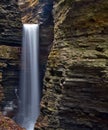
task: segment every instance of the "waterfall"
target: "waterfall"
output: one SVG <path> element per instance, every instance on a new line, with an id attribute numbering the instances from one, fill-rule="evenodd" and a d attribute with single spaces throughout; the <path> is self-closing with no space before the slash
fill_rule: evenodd
<path id="1" fill-rule="evenodd" d="M 20 96 L 19 111 L 17 120 L 19 124 L 28 130 L 32 130 L 34 129 L 34 125 L 36 122 L 38 115 L 39 117 L 40 100 L 39 83 L 39 73 L 38 62 L 38 58 L 39 44 L 38 46 L 39 38 L 39 26 L 36 24 L 24 24 L 23 27 L 23 37 L 22 54 L 22 66 L 21 73 L 20 90 Z"/>

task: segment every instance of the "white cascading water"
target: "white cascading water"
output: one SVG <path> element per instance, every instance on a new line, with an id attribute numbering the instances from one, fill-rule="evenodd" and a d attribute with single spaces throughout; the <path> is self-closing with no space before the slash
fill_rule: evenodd
<path id="1" fill-rule="evenodd" d="M 39 115 L 40 107 L 40 100 L 39 83 L 39 72 L 38 61 L 39 41 L 39 25 L 37 24 L 24 24 L 23 27 L 23 38 L 22 55 L 22 63 L 21 78 L 20 89 L 21 87 L 20 94 L 20 99 L 21 99 L 19 107 L 18 119 L 17 120 L 22 127 L 26 128 L 26 130 L 33 130 L 34 128 L 34 124 L 35 124 L 37 119 Z"/>

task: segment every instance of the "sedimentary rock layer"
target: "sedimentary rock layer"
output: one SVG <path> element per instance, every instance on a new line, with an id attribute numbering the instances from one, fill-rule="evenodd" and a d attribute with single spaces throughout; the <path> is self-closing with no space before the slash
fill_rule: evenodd
<path id="1" fill-rule="evenodd" d="M 22 25 L 20 13 L 19 8 L 16 2 L 13 0 L 9 1 L 4 0 L 0 1 L 0 111 L 3 111 L 3 113 L 11 117 L 13 117 L 14 113 L 14 108 L 16 111 L 17 105 L 17 100 L 18 102 L 17 96 L 15 90 L 17 90 L 19 85 L 19 81 L 20 55 L 20 49 L 18 46 L 20 45 L 21 47 L 22 33 Z"/>
<path id="2" fill-rule="evenodd" d="M 14 44 L 20 44 L 21 40 L 21 32 L 23 32 L 19 30 L 23 30 L 22 29 L 21 21 L 20 12 L 18 8 L 17 2 L 13 1 L 15 0 L 7 1 L 3 0 L 1 1 L 0 2 L 0 13 L 1 11 L 0 16 L 0 45 L 3 44 L 10 45 L 14 46 Z"/>
<path id="3" fill-rule="evenodd" d="M 54 45 L 51 52 L 49 56 L 45 77 L 44 84 L 44 95 L 41 104 L 41 115 L 37 124 L 36 129 L 53 130 L 107 130 L 108 128 L 108 67 L 108 0 L 72 0 L 74 1 L 68 0 L 59 0 L 55 2 L 54 11 L 55 22 L 54 41 Z"/>

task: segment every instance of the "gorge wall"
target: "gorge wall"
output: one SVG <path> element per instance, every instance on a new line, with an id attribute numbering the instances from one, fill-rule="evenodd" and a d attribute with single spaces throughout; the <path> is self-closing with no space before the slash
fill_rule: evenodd
<path id="1" fill-rule="evenodd" d="M 3 111 L 3 113 L 11 117 L 13 116 L 14 111 L 16 111 L 17 105 L 17 101 L 18 101 L 17 97 L 16 92 L 18 88 L 19 82 L 20 61 L 20 52 L 19 45 L 21 45 L 22 35 L 22 25 L 20 13 L 17 2 L 13 0 L 9 1 L 4 0 L 0 1 L 0 111 Z"/>
<path id="2" fill-rule="evenodd" d="M 8 2 L 4 0 L 5 1 L 0 2 L 0 12 L 1 10 L 0 19 L 1 17 L 0 24 L 0 52 L 0 110 L 6 115 L 13 117 L 14 115 L 14 109 L 17 110 L 17 104 L 19 100 L 18 97 L 19 86 L 20 68 L 21 59 L 20 57 L 21 53 L 22 33 L 22 25 L 26 23 L 36 24 L 39 23 L 40 25 L 40 52 L 39 57 L 40 75 L 40 79 L 42 82 L 44 76 L 47 59 L 51 46 L 53 39 L 53 31 L 54 33 L 53 24 L 52 11 L 53 5 L 53 1 L 51 0 L 39 0 L 41 1 L 35 0 L 26 0 L 12 1 L 14 0 L 8 1 Z M 42 92 L 42 87 L 43 85 L 41 81 L 41 83 L 41 94 Z M 46 35 L 50 32 L 50 36 Z M 9 111 L 8 113 L 5 111 Z"/>
<path id="3" fill-rule="evenodd" d="M 108 67 L 108 14 L 108 1 L 106 0 L 60 0 L 56 0 L 54 7 L 54 18 L 55 22 L 54 29 L 54 43 L 53 47 L 49 56 L 46 73 L 44 80 L 44 95 L 42 99 L 41 106 L 41 115 L 36 126 L 36 130 L 107 130 L 108 128 Z"/>
<path id="4" fill-rule="evenodd" d="M 41 82 L 43 78 L 45 70 L 46 68 L 46 72 L 44 80 L 44 87 L 43 91 L 44 93 L 41 104 L 41 113 L 37 123 L 36 124 L 36 130 L 104 130 L 108 130 L 108 62 L 108 14 L 108 0 L 54 0 L 54 9 L 52 17 L 53 0 L 20 0 L 18 5 L 17 1 L 11 0 L 10 1 L 2 0 L 0 3 L 0 12 L 1 10 L 0 19 L 0 78 L 0 110 L 5 112 L 5 109 L 12 108 L 16 111 L 18 98 L 17 98 L 16 91 L 18 87 L 19 81 L 20 59 L 20 48 L 22 36 L 22 23 L 40 23 L 40 56 L 39 60 L 40 64 L 40 74 Z M 4 113 L 9 116 L 13 118 L 13 109 L 11 113 Z M 52 49 L 47 62 L 47 58 L 52 46 Z M 54 36 L 54 43 L 53 40 L 53 34 Z M 54 24 L 53 21 L 53 16 L 54 18 Z"/>

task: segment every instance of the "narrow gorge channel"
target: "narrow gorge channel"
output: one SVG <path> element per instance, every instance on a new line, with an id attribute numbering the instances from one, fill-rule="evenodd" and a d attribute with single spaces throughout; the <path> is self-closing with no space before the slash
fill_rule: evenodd
<path id="1" fill-rule="evenodd" d="M 25 130 L 33 130 L 34 128 L 35 123 L 39 115 L 40 109 L 40 94 L 39 72 L 39 25 L 37 24 L 24 24 L 23 27 L 23 36 L 22 51 L 21 72 L 20 81 L 20 85 L 19 96 L 20 94 L 19 100 L 19 104 L 18 115 L 16 121 L 23 127 L 27 129 Z"/>
<path id="2" fill-rule="evenodd" d="M 108 130 L 108 0 L 15 0 L 1 0 L 0 5 L 0 74 L 0 130 L 39 130 Z M 37 23 L 39 26 L 39 33 L 34 34 L 30 31 L 29 37 L 38 38 L 39 42 L 39 47 L 37 51 L 35 45 L 28 44 L 30 38 L 26 36 L 27 44 L 22 44 L 22 38 L 23 34 L 22 27 L 25 23 L 27 28 L 33 25 L 33 28 L 38 28 Z M 22 52 L 26 52 L 25 51 L 22 46 L 26 45 L 27 62 L 22 66 L 21 60 Z M 27 76 L 24 80 L 25 75 L 20 76 L 20 71 L 24 72 L 26 67 L 28 68 L 25 74 Z M 33 87 L 31 91 L 31 74 L 33 74 Z M 36 57 L 38 57 L 38 70 L 34 71 L 37 63 Z M 39 83 L 39 90 L 34 90 L 38 83 Z M 23 86 L 24 82 L 26 82 L 26 88 L 24 91 Z M 17 125 L 15 122 L 15 115 L 17 115 Z M 23 79 L 23 83 L 20 83 L 21 79 Z M 39 75 L 37 76 L 37 71 Z"/>

